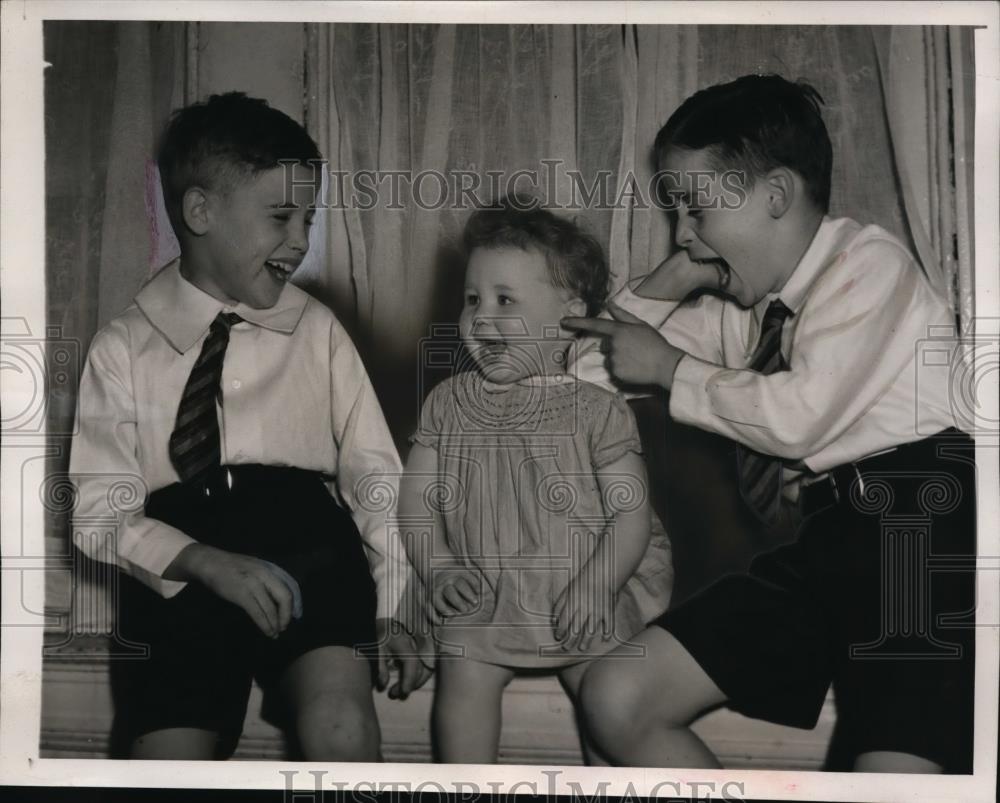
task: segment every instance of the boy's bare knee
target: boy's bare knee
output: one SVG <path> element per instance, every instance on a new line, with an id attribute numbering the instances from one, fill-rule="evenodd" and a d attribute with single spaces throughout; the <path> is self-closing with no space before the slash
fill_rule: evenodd
<path id="1" fill-rule="evenodd" d="M 613 756 L 616 746 L 635 738 L 644 707 L 640 685 L 628 682 L 622 675 L 621 661 L 597 661 L 584 676 L 580 691 L 580 706 L 588 733 L 602 751 Z"/>
<path id="2" fill-rule="evenodd" d="M 353 696 L 336 693 L 325 693 L 315 697 L 297 715 L 297 731 L 304 758 L 309 761 L 378 761 L 380 748 L 380 732 L 374 709 L 369 700 L 356 700 Z"/>

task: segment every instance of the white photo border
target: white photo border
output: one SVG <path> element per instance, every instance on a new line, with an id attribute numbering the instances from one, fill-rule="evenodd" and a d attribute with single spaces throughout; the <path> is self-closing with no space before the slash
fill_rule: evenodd
<path id="1" fill-rule="evenodd" d="M 0 778 L 5 784 L 34 785 L 288 789 L 317 790 L 315 772 L 321 772 L 323 790 L 423 789 L 427 791 L 559 794 L 592 794 L 603 782 L 608 796 L 675 795 L 695 783 L 738 784 L 744 799 L 878 801 L 994 800 L 996 787 L 1000 601 L 1000 568 L 1000 501 L 996 445 L 978 444 L 978 526 L 981 574 L 977 615 L 980 623 L 976 651 L 976 773 L 971 776 L 920 776 L 748 770 L 675 770 L 622 768 L 391 764 L 314 764 L 283 762 L 155 762 L 39 758 L 42 628 L 12 623 L 11 611 L 38 610 L 44 595 L 44 530 L 41 504 L 19 508 L 18 482 L 23 463 L 45 453 L 44 431 L 35 440 L 3 442 L 1 528 L 3 549 L 2 624 L 0 631 Z M 998 178 L 1000 171 L 1000 42 L 997 5 L 989 2 L 748 3 L 446 2 L 300 2 L 193 0 L 127 2 L 123 0 L 8 0 L 2 4 L 2 139 L 2 182 L 0 186 L 0 271 L 4 318 L 24 318 L 31 332 L 46 332 L 43 62 L 42 27 L 45 19 L 164 20 L 327 22 L 343 21 L 508 23 L 513 19 L 541 24 L 588 23 L 646 24 L 879 25 L 892 23 L 976 26 L 975 220 L 976 318 L 1000 320 L 1000 218 Z M 980 382 L 981 401 L 992 421 L 997 420 L 997 382 Z M 8 381 L 3 376 L 4 405 L 23 403 Z"/>

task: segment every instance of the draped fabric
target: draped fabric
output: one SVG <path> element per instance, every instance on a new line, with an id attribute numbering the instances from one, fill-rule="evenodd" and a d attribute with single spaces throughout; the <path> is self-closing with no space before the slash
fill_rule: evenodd
<path id="1" fill-rule="evenodd" d="M 222 88 L 282 92 L 282 108 L 305 123 L 330 161 L 324 196 L 333 207 L 317 217 L 310 254 L 295 280 L 331 306 L 354 334 L 401 448 L 415 423 L 422 391 L 421 338 L 451 336 L 429 331 L 429 326 L 457 320 L 463 277 L 452 248 L 475 199 L 487 203 L 508 189 L 530 190 L 576 217 L 605 245 L 617 285 L 654 267 L 671 249 L 671 219 L 648 203 L 652 138 L 671 112 L 696 89 L 752 72 L 773 72 L 812 83 L 826 101 L 824 114 L 835 149 L 831 213 L 882 225 L 908 244 L 935 285 L 952 301 L 964 327 L 972 323 L 974 67 L 971 30 L 954 28 L 827 26 L 416 25 L 336 24 L 274 25 L 203 23 L 199 42 L 196 23 L 46 22 L 46 102 L 47 284 L 49 323 L 85 351 L 95 330 L 126 306 L 149 273 L 177 254 L 177 244 L 165 218 L 154 163 L 155 139 L 173 108 Z M 50 431 L 70 432 L 75 404 L 75 375 L 49 400 Z M 394 195 L 391 178 L 345 204 L 342 190 L 365 173 L 375 177 L 394 171 L 403 177 Z M 50 534 L 64 531 L 65 515 L 52 511 Z M 65 465 L 64 439 L 52 465 Z M 437 174 L 449 178 L 444 202 Z M 460 198 L 455 186 L 478 189 Z"/>
<path id="2" fill-rule="evenodd" d="M 45 77 L 46 228 L 46 291 L 50 334 L 73 343 L 82 360 L 95 332 L 128 305 L 153 266 L 162 264 L 163 252 L 176 251 L 176 242 L 163 212 L 154 163 L 155 138 L 172 109 L 184 103 L 184 26 L 159 23 L 47 22 L 44 29 Z M 76 634 L 108 633 L 114 622 L 102 593 L 95 592 L 93 572 L 77 569 L 72 590 L 61 572 L 52 572 L 47 579 L 46 606 L 55 611 L 74 607 L 72 627 Z M 64 434 L 73 432 L 80 362 L 48 396 L 47 420 L 51 447 L 46 468 L 54 489 L 68 470 L 70 439 Z M 46 505 L 46 530 L 51 555 L 66 555 L 71 494 Z"/>
<path id="3" fill-rule="evenodd" d="M 351 177 L 326 188 L 329 201 L 362 171 L 397 171 L 414 181 L 382 181 L 376 193 L 354 194 L 355 208 L 337 208 L 322 216 L 300 282 L 330 303 L 354 328 L 383 389 L 412 373 L 429 323 L 454 320 L 460 296 L 460 271 L 446 259 L 474 198 L 483 203 L 510 188 L 532 191 L 577 216 L 607 249 L 617 285 L 650 269 L 670 251 L 670 219 L 648 203 L 652 138 L 673 109 L 693 90 L 749 72 L 775 72 L 812 82 L 827 102 L 824 112 L 835 150 L 831 212 L 878 223 L 902 238 L 965 321 L 972 319 L 972 148 L 974 84 L 971 30 L 945 28 L 832 26 L 602 26 L 309 24 L 302 82 L 307 101 L 302 115 L 330 162 L 330 169 Z M 149 272 L 177 252 L 162 209 L 153 162 L 155 136 L 172 109 L 201 94 L 191 82 L 183 23 L 47 23 L 49 202 L 49 293 L 52 321 L 86 344 L 95 329 L 123 308 Z M 398 435 L 410 427 L 415 411 L 400 409 L 389 414 Z M 461 181 L 479 186 L 460 203 L 455 189 Z M 452 182 L 442 203 L 438 173 Z"/>
<path id="4" fill-rule="evenodd" d="M 750 72 L 773 72 L 812 83 L 825 100 L 824 114 L 834 147 L 831 213 L 882 225 L 911 247 L 933 283 L 966 319 L 972 313 L 971 252 L 972 99 L 971 32 L 956 29 L 811 26 L 595 26 L 335 25 L 325 35 L 331 77 L 321 93 L 331 95 L 339 140 L 319 143 L 343 171 L 402 171 L 412 178 L 430 170 L 448 176 L 467 170 L 481 181 L 478 199 L 488 201 L 511 183 L 489 184 L 490 171 L 502 171 L 507 180 L 523 169 L 539 177 L 517 183 L 579 218 L 607 249 L 617 285 L 654 267 L 671 249 L 670 217 L 649 204 L 653 137 L 674 108 L 694 90 Z M 442 258 L 470 210 L 451 203 L 441 208 L 420 208 L 415 185 L 393 195 L 384 181 L 370 209 L 340 211 L 351 248 L 327 269 L 350 280 L 356 295 L 358 324 L 377 359 L 376 384 L 390 388 L 420 371 L 418 343 L 431 322 L 454 321 L 460 296 L 460 275 Z M 400 435 L 413 425 L 414 400 L 397 394 L 389 402 L 390 419 Z M 423 181 L 424 199 L 438 197 L 438 184 Z"/>
<path id="5" fill-rule="evenodd" d="M 915 28 L 880 29 L 873 31 L 900 194 L 915 251 L 927 275 L 940 293 L 950 300 L 966 330 L 974 314 L 972 276 L 972 130 L 974 126 L 974 66 L 972 60 L 972 30 L 937 27 Z M 925 126 L 914 125 L 914 119 L 927 121 Z"/>

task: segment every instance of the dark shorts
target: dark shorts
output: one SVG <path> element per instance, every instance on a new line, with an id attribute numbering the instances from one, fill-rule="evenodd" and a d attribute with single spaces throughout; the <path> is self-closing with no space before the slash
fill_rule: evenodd
<path id="1" fill-rule="evenodd" d="M 118 661 L 113 667 L 116 712 L 115 743 L 123 750 L 137 736 L 159 729 L 183 727 L 210 730 L 220 734 L 219 756 L 230 756 L 241 734 L 253 678 L 258 679 L 268 700 L 282 674 L 299 656 L 323 646 L 355 647 L 361 660 L 371 661 L 375 639 L 376 592 L 360 535 L 349 513 L 335 503 L 319 474 L 295 469 L 260 466 L 232 466 L 232 489 L 225 480 L 224 468 L 207 497 L 203 489 L 179 484 L 152 493 L 145 514 L 174 526 L 199 541 L 226 550 L 263 558 L 282 567 L 298 582 L 302 595 L 302 612 L 276 640 L 265 637 L 243 610 L 193 582 L 169 600 L 120 573 L 119 629 L 122 639 L 149 646 L 148 658 Z"/>
<path id="2" fill-rule="evenodd" d="M 974 687 L 975 529 L 976 524 L 974 447 L 969 437 L 951 430 L 863 463 L 864 494 L 856 486 L 846 499 L 805 519 L 794 542 L 755 557 L 747 574 L 725 577 L 654 622 L 674 634 L 728 698 L 730 707 L 748 716 L 802 728 L 814 728 L 831 682 L 838 708 L 838 736 L 847 742 L 853 755 L 874 751 L 904 752 L 934 761 L 953 773 L 972 772 Z"/>

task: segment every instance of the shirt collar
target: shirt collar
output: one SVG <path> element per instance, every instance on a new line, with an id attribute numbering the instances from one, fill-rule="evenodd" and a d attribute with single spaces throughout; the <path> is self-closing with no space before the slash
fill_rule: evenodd
<path id="1" fill-rule="evenodd" d="M 234 312 L 246 321 L 271 330 L 288 334 L 294 331 L 303 313 L 309 297 L 305 292 L 291 284 L 285 285 L 276 304 L 268 309 L 255 309 L 240 303 L 233 307 L 224 304 L 185 279 L 179 271 L 180 260 L 176 259 L 157 272 L 138 293 L 135 299 L 137 305 L 150 322 L 178 352 L 184 353 L 200 340 L 220 311 Z"/>
<path id="2" fill-rule="evenodd" d="M 812 240 L 795 269 L 779 293 L 768 296 L 767 301 L 770 302 L 776 298 L 781 300 L 793 314 L 798 312 L 815 280 L 831 263 L 838 231 L 837 223 L 827 216 L 824 216 Z"/>

